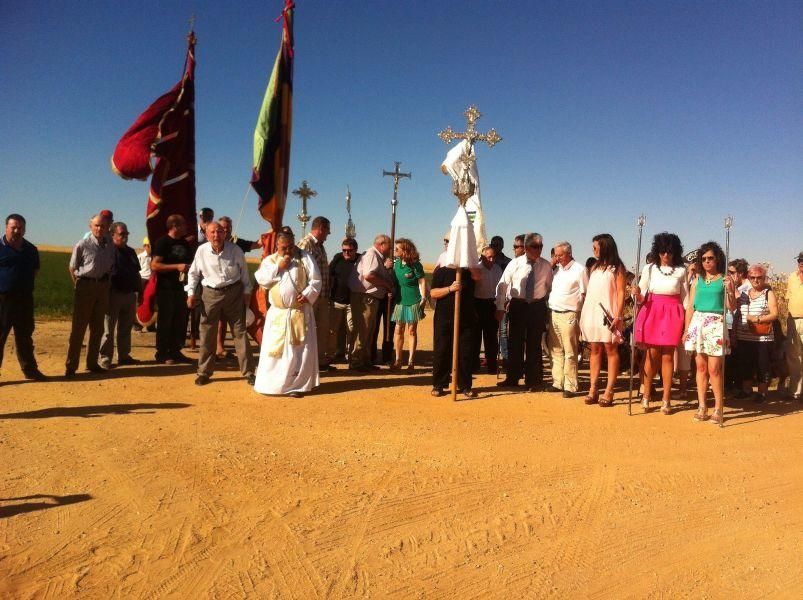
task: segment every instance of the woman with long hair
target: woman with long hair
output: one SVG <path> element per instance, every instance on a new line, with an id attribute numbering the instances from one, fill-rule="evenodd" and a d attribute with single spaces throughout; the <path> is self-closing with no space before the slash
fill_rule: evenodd
<path id="1" fill-rule="evenodd" d="M 603 407 L 610 407 L 613 403 L 613 393 L 619 367 L 618 345 L 622 343 L 623 313 L 626 291 L 626 269 L 619 256 L 617 246 L 613 237 L 608 233 L 595 236 L 592 241 L 592 248 L 596 261 L 591 270 L 587 292 L 580 318 L 580 326 L 583 339 L 590 345 L 590 389 L 584 403 L 591 405 L 597 403 Z M 607 356 L 608 365 L 607 382 L 604 394 L 600 397 L 598 387 L 603 349 Z"/>
<path id="2" fill-rule="evenodd" d="M 646 349 L 647 355 L 644 365 L 644 386 L 642 404 L 644 412 L 649 411 L 654 376 L 660 365 L 663 386 L 661 412 L 666 415 L 671 414 L 671 391 L 675 349 L 680 341 L 684 330 L 684 314 L 683 301 L 688 292 L 687 274 L 683 262 L 683 250 L 679 237 L 675 234 L 664 232 L 654 235 L 651 252 L 654 261 L 644 266 L 638 285 L 632 286 L 632 293 L 636 302 L 643 305 L 639 313 L 635 327 L 635 342 Z"/>
<path id="3" fill-rule="evenodd" d="M 420 262 L 420 257 L 415 245 L 410 239 L 400 238 L 395 241 L 393 273 L 396 283 L 396 291 L 393 296 L 395 304 L 392 315 L 392 321 L 397 323 L 394 336 L 395 360 L 391 369 L 396 370 L 401 368 L 405 333 L 405 329 L 409 340 L 409 348 L 408 371 L 412 372 L 414 368 L 417 342 L 417 322 L 424 317 L 424 307 L 426 300 L 426 281 L 423 267 Z"/>
<path id="4" fill-rule="evenodd" d="M 724 310 L 726 303 L 729 310 L 735 310 L 735 287 L 732 279 L 724 277 L 726 266 L 724 253 L 719 245 L 714 241 L 703 244 L 700 248 L 696 258 L 697 276 L 691 286 L 684 330 L 685 347 L 688 352 L 695 352 L 698 409 L 694 417 L 697 422 L 710 421 L 720 425 L 723 421 L 724 394 L 722 368 L 725 354 L 729 352 L 725 335 Z M 715 399 L 715 409 L 711 417 L 707 415 L 706 395 L 709 382 Z"/>

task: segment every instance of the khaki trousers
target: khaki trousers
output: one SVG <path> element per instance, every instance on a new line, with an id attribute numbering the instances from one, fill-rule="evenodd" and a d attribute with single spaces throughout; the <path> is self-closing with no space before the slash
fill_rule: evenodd
<path id="1" fill-rule="evenodd" d="M 370 346 L 373 340 L 373 332 L 377 316 L 380 300 L 367 294 L 352 292 L 351 297 L 351 305 L 355 339 L 350 361 L 351 367 L 371 367 L 371 350 Z"/>
<path id="2" fill-rule="evenodd" d="M 340 350 L 344 350 L 347 356 L 351 353 L 354 342 L 354 326 L 350 304 L 341 304 L 334 301 L 330 307 L 329 324 L 329 334 L 327 352 L 327 358 L 330 362 L 337 355 Z M 345 348 L 340 348 L 341 330 L 345 320 L 346 327 L 345 344 Z"/>
<path id="3" fill-rule="evenodd" d="M 786 348 L 787 362 L 790 376 L 788 389 L 790 393 L 800 398 L 803 391 L 803 318 L 794 318 L 790 315 L 787 320 L 787 344 Z"/>
<path id="4" fill-rule="evenodd" d="M 110 368 L 113 358 L 116 338 L 118 360 L 130 358 L 131 348 L 131 332 L 135 320 L 137 296 L 136 292 L 124 293 L 111 290 L 109 297 L 109 307 L 105 318 L 104 333 L 100 349 L 100 365 L 105 368 Z"/>
<path id="5" fill-rule="evenodd" d="M 72 322 L 66 365 L 67 371 L 76 371 L 80 361 L 80 353 L 87 327 L 89 327 L 89 338 L 86 355 L 86 367 L 99 367 L 98 358 L 101 341 L 104 330 L 104 323 L 109 304 L 110 283 L 108 278 L 102 281 L 97 281 L 79 277 L 75 283 Z"/>
<path id="6" fill-rule="evenodd" d="M 207 287 L 203 287 L 201 297 L 200 346 L 197 375 L 210 377 L 214 371 L 216 356 L 217 332 L 221 318 L 231 324 L 232 335 L 241 374 L 246 377 L 254 372 L 252 355 L 248 341 L 245 326 L 245 308 L 242 283 L 237 283 L 223 290 L 214 289 Z"/>
<path id="7" fill-rule="evenodd" d="M 553 386 L 568 392 L 577 392 L 578 388 L 577 371 L 577 359 L 580 335 L 578 314 L 573 311 L 562 313 L 551 311 L 550 315 L 550 327 L 548 333 L 549 344 L 552 363 L 552 370 Z"/>
<path id="8" fill-rule="evenodd" d="M 325 366 L 331 361 L 331 357 L 327 357 L 328 342 L 329 336 L 330 304 L 330 299 L 319 297 L 312 306 L 316 324 L 317 349 L 318 353 L 318 362 L 319 366 Z"/>

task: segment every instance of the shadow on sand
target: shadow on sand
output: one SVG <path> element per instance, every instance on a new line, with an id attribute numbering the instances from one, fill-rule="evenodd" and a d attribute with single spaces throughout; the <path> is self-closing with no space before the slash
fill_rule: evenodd
<path id="1" fill-rule="evenodd" d="M 40 494 L 35 495 L 7 498 L 0 498 L 0 502 L 18 502 L 7 506 L 0 506 L 0 518 L 8 518 L 20 514 L 83 502 L 94 498 L 88 494 L 79 494 L 63 496 Z M 44 500 L 46 499 L 50 501 L 24 502 L 32 500 Z"/>
<path id="2" fill-rule="evenodd" d="M 193 405 L 186 403 L 133 403 L 129 404 L 119 404 L 69 407 L 55 407 L 23 412 L 0 414 L 0 419 L 38 419 L 58 417 L 72 417 L 91 418 L 111 414 L 117 415 L 138 414 L 152 414 L 161 409 L 176 409 L 189 407 Z"/>

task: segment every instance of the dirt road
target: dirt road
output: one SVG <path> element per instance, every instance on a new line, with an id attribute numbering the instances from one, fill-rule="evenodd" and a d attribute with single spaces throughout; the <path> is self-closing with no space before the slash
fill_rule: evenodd
<path id="1" fill-rule="evenodd" d="M 231 365 L 203 389 L 193 385 L 192 367 L 147 365 L 115 369 L 108 378 L 84 375 L 71 382 L 23 383 L 12 349 L 8 347 L 0 385 L 0 596 L 7 598 L 340 598 L 344 597 L 451 598 L 585 597 L 590 598 L 719 598 L 798 597 L 803 586 L 803 468 L 803 416 L 799 405 L 774 399 L 759 408 L 746 403 L 728 407 L 726 428 L 692 423 L 692 405 L 671 415 L 628 413 L 625 404 L 607 410 L 551 394 L 497 393 L 492 375 L 478 377 L 479 399 L 457 403 L 430 397 L 430 374 L 354 377 L 342 370 L 324 378 L 320 393 L 301 399 L 263 398 L 248 388 Z M 62 375 L 69 323 L 39 324 L 35 339 L 43 372 Z M 152 335 L 135 335 L 134 357 L 152 359 Z M 422 336 L 425 349 L 431 347 L 431 319 L 426 319 Z"/>

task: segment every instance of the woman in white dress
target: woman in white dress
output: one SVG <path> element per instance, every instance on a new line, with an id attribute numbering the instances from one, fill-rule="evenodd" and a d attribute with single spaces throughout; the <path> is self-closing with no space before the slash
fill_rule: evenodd
<path id="1" fill-rule="evenodd" d="M 615 241 L 610 234 L 601 234 L 594 237 L 592 246 L 594 255 L 597 260 L 591 270 L 587 292 L 580 318 L 580 327 L 583 339 L 590 345 L 590 390 L 584 402 L 589 405 L 598 403 L 603 407 L 613 406 L 613 393 L 619 367 L 618 345 L 622 342 L 622 317 L 626 288 L 626 270 L 619 256 Z M 603 349 L 607 355 L 608 369 L 607 384 L 604 394 L 599 395 L 598 383 L 601 367 Z"/>
<path id="2" fill-rule="evenodd" d="M 297 397 L 319 385 L 316 326 L 312 307 L 321 291 L 321 279 L 317 265 L 308 253 L 295 247 L 292 233 L 283 231 L 276 235 L 277 251 L 263 260 L 255 275 L 257 283 L 268 291 L 270 307 L 267 311 L 254 389 L 259 393 L 271 395 L 286 395 Z"/>

